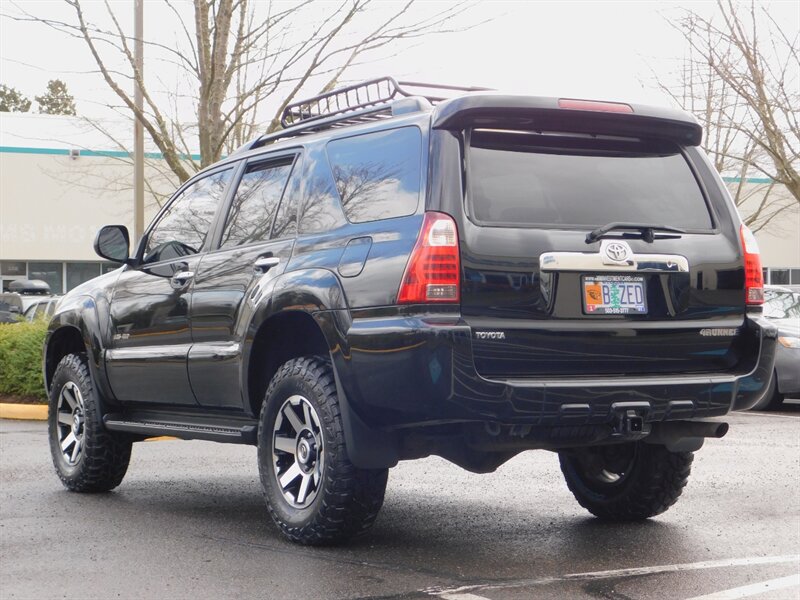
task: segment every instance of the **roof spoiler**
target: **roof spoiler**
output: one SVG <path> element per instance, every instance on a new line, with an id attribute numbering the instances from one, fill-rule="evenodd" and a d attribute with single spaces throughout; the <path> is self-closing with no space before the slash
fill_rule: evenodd
<path id="1" fill-rule="evenodd" d="M 472 94 L 441 102 L 435 109 L 432 126 L 436 129 L 461 130 L 471 128 L 494 129 L 508 129 L 528 131 L 551 131 L 646 138 L 664 139 L 684 145 L 698 146 L 702 139 L 703 129 L 692 116 L 685 112 L 671 109 L 614 103 L 552 98 L 490 94 Z"/>

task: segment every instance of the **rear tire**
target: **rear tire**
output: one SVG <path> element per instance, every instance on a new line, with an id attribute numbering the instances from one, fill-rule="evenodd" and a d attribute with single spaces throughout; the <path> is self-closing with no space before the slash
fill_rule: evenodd
<path id="1" fill-rule="evenodd" d="M 688 480 L 694 453 L 688 452 L 672 453 L 663 446 L 639 442 L 559 452 L 561 469 L 567 484 L 580 505 L 599 518 L 611 521 L 633 521 L 646 519 L 662 513 L 676 502 Z"/>
<path id="2" fill-rule="evenodd" d="M 778 410 L 781 406 L 785 398 L 786 397 L 777 390 L 777 372 L 773 372 L 768 388 L 763 398 L 758 401 L 750 410 L 759 411 L 769 411 Z"/>
<path id="3" fill-rule="evenodd" d="M 321 357 L 304 357 L 291 360 L 281 366 L 268 387 L 260 416 L 258 436 L 258 456 L 260 479 L 270 515 L 285 537 L 294 542 L 309 545 L 336 544 L 365 533 L 373 524 L 382 505 L 388 476 L 388 469 L 358 469 L 351 463 L 348 456 L 332 368 L 329 361 Z"/>
<path id="4" fill-rule="evenodd" d="M 102 421 L 102 417 L 85 354 L 69 354 L 60 361 L 56 368 L 50 390 L 48 422 L 48 430 L 51 454 L 57 475 L 68 490 L 76 492 L 106 492 L 118 486 L 126 474 L 131 454 L 132 442 L 128 435 L 106 431 Z"/>

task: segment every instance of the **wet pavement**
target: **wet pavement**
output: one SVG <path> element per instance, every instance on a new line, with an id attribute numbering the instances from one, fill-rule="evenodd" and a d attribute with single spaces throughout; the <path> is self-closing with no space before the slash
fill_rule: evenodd
<path id="1" fill-rule="evenodd" d="M 238 598 L 442 598 L 446 600 L 502 600 L 527 598 L 688 599 L 726 592 L 725 598 L 800 598 L 800 403 L 794 401 L 779 413 L 738 413 L 728 418 L 732 428 L 724 439 L 710 441 L 696 454 L 692 477 L 680 501 L 665 514 L 644 523 L 609 525 L 592 518 L 574 501 L 561 476 L 556 455 L 542 451 L 525 452 L 490 475 L 472 475 L 438 458 L 402 463 L 391 471 L 384 507 L 372 531 L 362 540 L 337 548 L 307 548 L 285 543 L 269 520 L 260 492 L 255 448 L 194 441 L 165 441 L 136 443 L 128 475 L 120 488 L 106 495 L 79 495 L 63 491 L 50 462 L 44 422 L 0 421 L 0 598 Z"/>

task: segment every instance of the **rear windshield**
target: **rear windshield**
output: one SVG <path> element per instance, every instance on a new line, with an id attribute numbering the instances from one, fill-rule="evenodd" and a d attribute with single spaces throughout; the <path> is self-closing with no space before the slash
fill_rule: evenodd
<path id="1" fill-rule="evenodd" d="M 468 162 L 469 212 L 476 222 L 497 225 L 548 225 L 597 227 L 612 222 L 643 223 L 672 226 L 690 230 L 707 230 L 712 228 L 712 221 L 701 190 L 686 160 L 676 145 L 666 142 L 644 142 L 639 140 L 566 135 L 475 130 L 471 135 Z"/>

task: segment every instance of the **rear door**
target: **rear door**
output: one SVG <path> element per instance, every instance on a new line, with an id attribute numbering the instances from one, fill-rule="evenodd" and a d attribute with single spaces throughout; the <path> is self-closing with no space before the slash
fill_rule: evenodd
<path id="1" fill-rule="evenodd" d="M 721 223 L 688 150 L 674 141 L 573 133 L 487 130 L 469 130 L 466 136 L 466 196 L 461 231 L 463 281 L 462 288 L 462 315 L 473 327 L 474 362 L 479 373 L 488 377 L 523 377 L 682 374 L 730 370 L 742 359 L 739 338 L 744 317 L 743 270 L 738 238 Z M 587 233 L 613 222 L 655 225 L 654 230 L 613 229 L 596 240 L 587 241 Z M 659 231 L 658 227 L 679 228 L 683 233 Z"/>
<path id="2" fill-rule="evenodd" d="M 195 276 L 191 307 L 191 325 L 193 345 L 189 353 L 189 375 L 196 398 L 200 405 L 242 409 L 240 371 L 243 347 L 253 310 L 261 303 L 271 281 L 284 271 L 291 255 L 297 230 L 296 204 L 294 200 L 299 192 L 300 156 L 296 149 L 273 155 L 251 159 L 245 166 L 223 220 L 217 248 L 202 259 Z"/>

